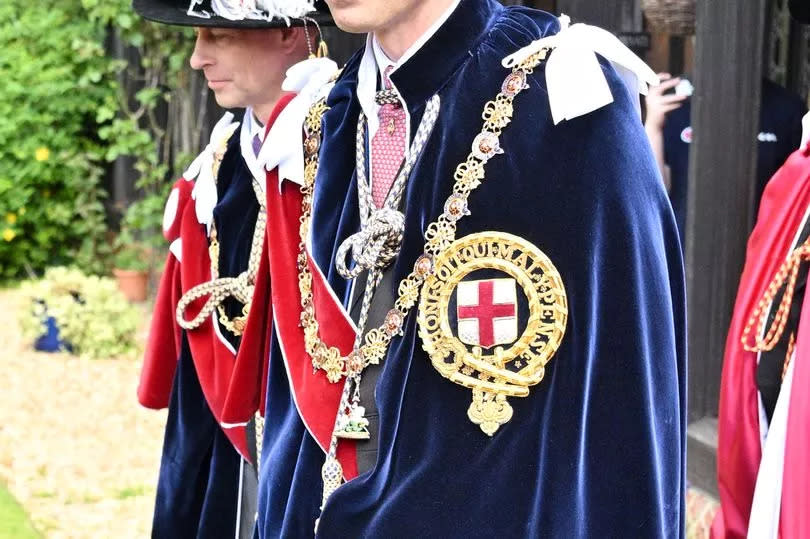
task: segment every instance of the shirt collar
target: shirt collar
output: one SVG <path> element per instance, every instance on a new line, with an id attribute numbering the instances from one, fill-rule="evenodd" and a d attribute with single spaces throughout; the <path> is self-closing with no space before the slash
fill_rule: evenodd
<path id="1" fill-rule="evenodd" d="M 265 172 L 254 152 L 253 145 L 253 139 L 257 134 L 263 142 L 265 134 L 265 128 L 256 118 L 252 108 L 248 107 L 245 111 L 240 132 L 240 148 L 243 159 L 254 177 L 258 180 L 260 185 L 264 188 L 265 181 Z"/>
<path id="2" fill-rule="evenodd" d="M 249 106 L 245 111 L 243 122 L 245 128 L 251 136 L 251 139 L 258 135 L 260 140 L 264 141 L 265 135 L 265 127 L 256 117 L 254 110 Z"/>
<path id="3" fill-rule="evenodd" d="M 445 11 L 403 54 L 399 60 L 395 62 L 389 58 L 372 33 L 367 36 L 365 51 L 359 67 L 358 75 L 357 96 L 366 117 L 370 119 L 376 117 L 377 111 L 374 96 L 377 89 L 377 81 L 386 67 L 393 66 L 392 74 L 416 54 L 437 32 L 456 10 L 461 0 L 455 0 Z M 392 83 L 395 89 L 397 88 L 392 78 Z"/>
<path id="4" fill-rule="evenodd" d="M 469 59 L 477 45 L 490 34 L 489 30 L 497 21 L 506 8 L 494 0 L 460 0 L 455 10 L 450 12 L 430 37 L 424 36 L 417 41 L 418 49 L 414 47 L 406 52 L 390 78 L 394 86 L 412 112 L 426 103 L 429 98 L 440 90 L 462 63 Z"/>

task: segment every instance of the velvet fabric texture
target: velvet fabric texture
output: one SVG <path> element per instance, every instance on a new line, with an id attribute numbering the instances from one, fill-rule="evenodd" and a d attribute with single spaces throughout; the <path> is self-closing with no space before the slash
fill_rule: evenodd
<path id="1" fill-rule="evenodd" d="M 505 152 L 486 165 L 487 180 L 469 196 L 471 215 L 459 221 L 457 237 L 488 230 L 518 235 L 542 249 L 561 273 L 568 297 L 569 317 L 563 343 L 546 368 L 545 379 L 525 398 L 510 398 L 514 417 L 490 438 L 466 418 L 472 391 L 451 383 L 435 371 L 420 344 L 414 311 L 407 316 L 403 337 L 394 337 L 376 387 L 379 450 L 375 467 L 337 489 L 321 512 L 317 537 L 682 537 L 684 532 L 685 392 L 685 332 L 683 271 L 676 224 L 631 96 L 613 69 L 602 62 L 616 102 L 591 114 L 553 126 L 550 115 L 542 63 L 529 78 L 529 89 L 517 96 L 513 121 L 500 138 Z M 438 122 L 410 177 L 405 196 L 406 228 L 401 251 L 394 264 L 395 283 L 408 274 L 422 251 L 425 227 L 439 216 L 450 193 L 456 166 L 463 161 L 482 126 L 482 106 L 497 94 L 507 73 L 501 59 L 534 40 L 559 31 L 556 17 L 523 7 L 505 8 L 491 0 L 464 0 L 433 37 L 391 77 L 407 104 L 414 134 L 428 98 L 438 92 L 443 102 Z M 263 459 L 260 477 L 258 536 L 263 537 L 311 537 L 320 502 L 323 453 L 300 417 L 287 373 L 310 358 L 289 355 L 276 340 L 270 358 Z M 338 275 L 333 261 L 340 242 L 359 229 L 354 150 L 359 105 L 356 95 L 359 54 L 346 66 L 328 100 L 319 173 L 314 191 L 312 255 L 338 299 L 347 305 L 352 284 Z"/>
<path id="2" fill-rule="evenodd" d="M 204 399 L 185 334 L 174 380 L 161 460 L 153 520 L 152 537 L 156 539 L 193 538 L 211 538 L 234 537 L 237 526 L 241 469 L 241 457 L 223 432 Z"/>
<path id="3" fill-rule="evenodd" d="M 177 214 L 166 230 L 167 239 L 182 242 L 181 255 L 169 254 L 160 287 L 139 392 L 140 403 L 155 408 L 169 406 L 153 524 L 153 538 L 172 537 L 222 538 L 235 536 L 241 512 L 247 511 L 252 518 L 255 507 L 255 491 L 242 500 L 243 458 L 254 461 L 252 443 L 243 424 L 223 429 L 220 423 L 226 401 L 233 400 L 230 413 L 238 413 L 248 422 L 260 403 L 245 398 L 251 395 L 258 396 L 269 344 L 269 288 L 266 264 L 257 281 L 253 308 L 244 334 L 239 338 L 220 325 L 216 332 L 210 319 L 193 331 L 180 330 L 173 317 L 181 293 L 211 278 L 205 227 L 197 221 L 191 193 L 194 183 L 181 178 L 176 185 L 179 196 Z M 235 276 L 247 269 L 253 234 L 259 208 L 252 185 L 252 175 L 242 156 L 238 129 L 230 139 L 217 176 L 218 202 L 213 211 L 220 246 L 219 272 L 222 277 Z M 241 315 L 242 305 L 230 297 L 223 304 L 229 317 Z M 201 301 L 193 302 L 186 317 L 191 318 L 201 306 Z M 274 113 L 274 118 L 290 98 L 286 96 Z M 254 372 L 249 383 L 245 383 L 244 372 Z M 167 382 L 171 383 L 170 401 L 166 390 Z"/>

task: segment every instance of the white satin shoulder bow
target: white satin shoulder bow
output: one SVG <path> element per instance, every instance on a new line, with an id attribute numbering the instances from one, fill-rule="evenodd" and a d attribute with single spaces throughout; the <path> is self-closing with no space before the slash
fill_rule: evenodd
<path id="1" fill-rule="evenodd" d="M 234 116 L 231 112 L 226 112 L 212 130 L 210 141 L 203 151 L 191 164 L 183 174 L 183 178 L 188 181 L 196 179 L 195 185 L 192 191 L 192 198 L 195 202 L 195 210 L 198 222 L 205 225 L 210 233 L 210 227 L 213 220 L 213 211 L 218 199 L 217 190 L 213 169 L 216 151 L 224 151 L 228 141 L 240 124 L 232 121 Z"/>
<path id="2" fill-rule="evenodd" d="M 640 93 L 646 95 L 649 85 L 659 84 L 658 76 L 613 34 L 601 28 L 584 24 L 570 25 L 570 18 L 563 14 L 559 19 L 562 28 L 557 34 L 537 40 L 503 59 L 504 67 L 511 68 L 543 49 L 549 50 L 545 73 L 551 113 L 555 125 L 564 120 L 569 120 L 589 113 L 613 102 L 613 96 L 596 55 L 601 55 L 612 63 L 634 96 Z"/>
<path id="3" fill-rule="evenodd" d="M 293 65 L 287 72 L 285 80 L 282 85 L 282 90 L 298 93 L 281 112 L 268 132 L 258 158 L 259 163 L 269 171 L 278 168 L 280 182 L 286 179 L 302 185 L 304 181 L 304 157 L 302 133 L 305 120 L 311 105 L 328 94 L 334 84 L 333 80 L 338 70 L 337 64 L 329 58 L 311 58 Z"/>

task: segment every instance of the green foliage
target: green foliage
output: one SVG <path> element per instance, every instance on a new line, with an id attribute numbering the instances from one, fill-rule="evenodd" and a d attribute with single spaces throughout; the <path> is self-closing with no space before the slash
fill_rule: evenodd
<path id="1" fill-rule="evenodd" d="M 0 181 L 0 280 L 18 276 L 25 267 L 37 270 L 49 264 L 74 261 L 88 270 L 99 271 L 103 269 L 98 262 L 105 249 L 104 194 L 101 188 L 103 149 L 96 135 L 96 111 L 100 103 L 113 103 L 115 95 L 114 70 L 103 49 L 104 30 L 86 18 L 78 2 L 38 1 L 35 10 L 28 0 L 3 0 L 0 4 L 0 105 Z"/>
<path id="2" fill-rule="evenodd" d="M 75 354 L 95 359 L 116 358 L 129 355 L 136 351 L 136 334 L 142 313 L 128 302 L 118 289 L 115 280 L 105 277 L 89 276 L 76 269 L 60 267 L 47 269 L 44 278 L 23 283 L 21 291 L 33 309 L 20 315 L 20 324 L 26 336 L 32 339 L 42 335 L 44 322 L 47 316 L 53 316 L 60 331 L 60 338 L 70 343 Z"/>
<path id="3" fill-rule="evenodd" d="M 146 272 L 150 269 L 151 259 L 151 251 L 143 242 L 136 240 L 131 231 L 127 228 L 123 228 L 116 239 L 114 248 L 115 252 L 113 264 L 114 268 L 120 269 Z"/>
<path id="4" fill-rule="evenodd" d="M 0 484 L 0 539 L 39 539 L 41 536 L 33 527 L 23 509 L 11 495 L 3 484 Z"/>
<path id="5" fill-rule="evenodd" d="M 177 130 L 177 124 L 183 124 L 179 110 L 192 99 L 189 90 L 191 71 L 188 65 L 193 40 L 191 30 L 143 22 L 131 9 L 129 0 L 80 0 L 91 20 L 100 25 L 115 28 L 115 34 L 122 42 L 137 51 L 140 62 L 136 64 L 119 63 L 120 78 L 128 83 L 119 87 L 117 108 L 99 108 L 98 121 L 111 121 L 99 130 L 99 137 L 107 144 L 105 158 L 110 161 L 122 156 L 134 157 L 139 179 L 135 185 L 142 197 L 127 208 L 122 221 L 121 237 L 117 242 L 115 266 L 124 258 L 129 265 L 134 262 L 133 253 L 163 251 L 165 247 L 161 231 L 162 211 L 172 183 L 168 179 L 173 169 L 172 154 L 185 151 L 172 138 L 172 129 Z M 159 109 L 169 115 L 169 126 L 158 118 Z M 140 88 L 130 96 L 132 86 Z M 155 261 L 150 258 L 147 264 L 152 265 Z"/>
<path id="6" fill-rule="evenodd" d="M 143 22 L 131 9 L 131 0 L 38 0 L 34 9 L 29 0 L 1 0 L 0 11 L 0 123 L 0 220 L 0 281 L 41 270 L 50 265 L 74 264 L 91 273 L 103 273 L 109 270 L 111 250 L 103 203 L 106 194 L 101 186 L 106 165 L 123 156 L 132 157 L 139 177 L 135 186 L 140 199 L 125 212 L 123 225 L 139 243 L 164 248 L 160 232 L 162 207 L 171 184 L 173 157 L 197 150 L 199 126 L 193 106 L 188 106 L 198 94 L 188 63 L 192 45 L 191 30 Z M 129 62 L 111 56 L 106 47 L 114 40 L 123 44 Z"/>

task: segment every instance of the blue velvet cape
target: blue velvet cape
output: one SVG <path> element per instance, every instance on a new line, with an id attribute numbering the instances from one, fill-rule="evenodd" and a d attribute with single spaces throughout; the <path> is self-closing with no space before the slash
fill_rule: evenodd
<path id="1" fill-rule="evenodd" d="M 234 536 L 240 495 L 241 457 L 224 433 L 211 411 L 200 386 L 186 336 L 183 330 L 182 347 L 173 383 L 158 482 L 152 534 L 154 539 L 199 538 L 219 539 Z M 247 268 L 253 232 L 259 208 L 251 183 L 252 175 L 242 157 L 238 129 L 230 140 L 217 177 L 218 200 L 214 214 L 220 246 L 220 276 L 236 276 Z M 231 297 L 225 303 L 227 314 L 232 317 L 241 314 L 241 306 Z M 239 339 L 222 326 L 222 333 L 232 346 L 239 347 Z"/>
<path id="2" fill-rule="evenodd" d="M 546 368 L 546 378 L 525 398 L 510 399 L 515 415 L 491 439 L 466 418 L 472 392 L 439 376 L 422 350 L 413 311 L 406 320 L 404 337 L 394 337 L 375 390 L 380 426 L 377 465 L 333 493 L 320 518 L 318 538 L 397 537 L 682 537 L 684 533 L 685 407 L 685 329 L 683 272 L 676 224 L 631 95 L 610 66 L 602 63 L 616 102 L 591 114 L 553 126 L 550 114 L 542 64 L 529 79 L 530 88 L 516 98 L 514 120 L 500 139 L 505 152 L 487 164 L 487 180 L 469 196 L 471 215 L 459 221 L 457 237 L 489 229 L 524 237 L 548 255 L 563 277 L 569 304 L 569 320 L 561 347 Z M 428 98 L 437 92 L 443 101 L 439 119 L 406 188 L 406 230 L 400 254 L 395 262 L 395 283 L 409 273 L 424 244 L 423 231 L 443 210 L 457 164 L 465 159 L 482 124 L 482 106 L 496 95 L 507 72 L 500 60 L 531 41 L 558 31 L 558 20 L 549 14 L 521 7 L 504 8 L 492 0 L 464 0 L 439 31 L 391 77 L 407 104 L 414 134 Z M 270 358 L 263 461 L 260 473 L 258 534 L 262 537 L 311 537 L 320 502 L 323 453 L 304 427 L 295 406 L 277 342 Z M 348 62 L 328 100 L 313 211 L 313 256 L 339 298 L 347 302 L 351 286 L 334 268 L 337 245 L 359 228 L 355 168 L 355 131 L 360 107 L 355 93 L 360 54 Z"/>

